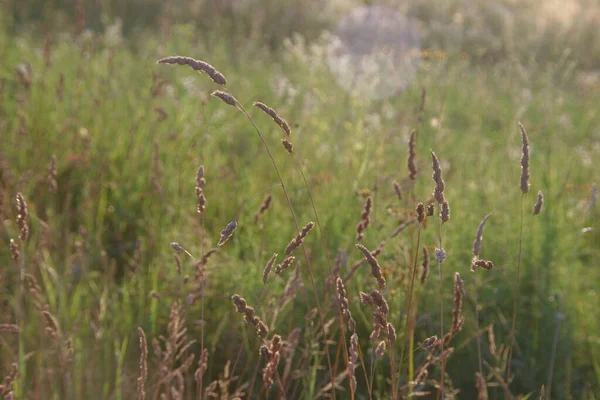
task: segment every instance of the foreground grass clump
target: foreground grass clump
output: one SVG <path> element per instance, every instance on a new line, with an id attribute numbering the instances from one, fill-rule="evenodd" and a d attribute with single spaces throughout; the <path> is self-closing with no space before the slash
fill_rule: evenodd
<path id="1" fill-rule="evenodd" d="M 430 392 L 432 397 L 474 398 L 486 391 L 490 399 L 540 393 L 541 385 L 556 398 L 591 398 L 598 389 L 597 314 L 594 307 L 598 278 L 598 238 L 597 174 L 591 161 L 598 156 L 598 91 L 576 86 L 574 76 L 529 65 L 476 66 L 459 59 L 424 60 L 417 83 L 391 99 L 371 103 L 342 92 L 332 81 L 318 51 L 291 40 L 283 52 L 256 57 L 261 48 L 241 47 L 234 58 L 215 42 L 208 53 L 189 27 L 177 27 L 168 42 L 148 37 L 131 48 L 95 37 L 55 42 L 43 52 L 37 40 L 0 36 L 1 69 L 0 126 L 3 144 L 0 155 L 1 234 L 1 371 L 18 397 L 121 398 L 210 394 L 233 397 L 311 398 L 328 395 L 344 398 L 379 398 Z M 172 54 L 207 55 L 201 74 L 182 66 L 155 65 L 157 59 Z M 528 170 L 527 189 L 544 192 L 542 212 L 534 215 L 535 196 L 523 190 L 523 172 Z M 528 168 L 521 164 L 525 146 L 518 122 L 528 130 Z"/>

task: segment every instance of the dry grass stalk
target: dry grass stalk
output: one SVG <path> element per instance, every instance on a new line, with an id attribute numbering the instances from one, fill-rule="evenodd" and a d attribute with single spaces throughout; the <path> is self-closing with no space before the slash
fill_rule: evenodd
<path id="1" fill-rule="evenodd" d="M 144 400 L 146 397 L 145 384 L 147 377 L 147 358 L 148 354 L 147 349 L 147 343 L 146 336 L 144 330 L 140 327 L 138 327 L 138 331 L 140 335 L 140 360 L 139 364 L 140 368 L 140 375 L 137 381 L 137 400 Z"/>
<path id="2" fill-rule="evenodd" d="M 454 281 L 454 305 L 452 313 L 452 326 L 450 331 L 445 335 L 443 339 L 443 343 L 438 343 L 441 345 L 448 345 L 452 339 L 457 333 L 461 331 L 464 324 L 464 317 L 462 316 L 463 298 L 465 293 L 464 288 L 464 283 L 460 276 L 456 271 Z"/>
<path id="3" fill-rule="evenodd" d="M 477 400 L 488 400 L 487 384 L 486 383 L 485 379 L 481 373 L 477 372 L 475 374 L 475 384 L 478 394 Z"/>
<path id="4" fill-rule="evenodd" d="M 20 328 L 16 325 L 12 324 L 0 324 L 0 333 L 18 333 L 20 332 Z"/>
<path id="5" fill-rule="evenodd" d="M 51 160 L 48 166 L 48 169 L 47 182 L 49 186 L 49 189 L 52 194 L 56 194 L 58 190 L 57 182 L 56 179 L 57 175 L 56 162 L 56 155 L 52 155 Z"/>
<path id="6" fill-rule="evenodd" d="M 171 64 L 186 65 L 196 71 L 200 72 L 204 72 L 217 84 L 222 85 L 226 85 L 226 80 L 223 74 L 216 70 L 213 66 L 206 62 L 188 57 L 180 56 L 171 56 L 169 57 L 163 58 L 157 61 L 157 64 Z"/>
<path id="7" fill-rule="evenodd" d="M 370 216 L 372 208 L 372 202 L 371 197 L 368 197 L 365 203 L 364 210 L 361 216 L 361 222 L 357 225 L 356 232 L 357 233 L 356 238 L 357 241 L 361 241 L 364 237 L 364 232 L 370 224 Z"/>
<path id="8" fill-rule="evenodd" d="M 10 373 L 4 377 L 1 385 L 0 383 L 0 397 L 7 399 L 14 399 L 14 395 L 13 386 L 14 382 L 19 378 L 18 365 L 15 363 L 13 363 Z"/>
<path id="9" fill-rule="evenodd" d="M 368 249 L 364 246 L 360 244 L 354 245 L 362 252 L 370 266 L 371 266 L 371 272 L 373 277 L 377 280 L 379 288 L 382 290 L 385 288 L 386 283 L 385 279 L 382 274 L 381 268 L 377 260 Z"/>
<path id="10" fill-rule="evenodd" d="M 417 170 L 415 165 L 416 149 L 416 132 L 414 129 L 411 133 L 409 141 L 409 150 L 407 164 L 409 172 L 409 178 L 412 182 L 416 180 Z"/>
<path id="11" fill-rule="evenodd" d="M 280 351 L 282 347 L 282 341 L 280 335 L 274 335 L 271 341 L 270 346 L 265 352 L 261 346 L 261 354 L 263 357 L 267 357 L 268 362 L 263 370 L 263 384 L 266 391 L 273 385 L 273 377 L 277 372 L 277 367 L 279 363 L 280 357 Z"/>
<path id="12" fill-rule="evenodd" d="M 198 169 L 196 177 L 196 184 L 195 191 L 197 199 L 197 212 L 201 214 L 205 211 L 206 205 L 206 199 L 204 193 L 204 188 L 206 183 L 204 167 L 202 164 Z"/>
<path id="13" fill-rule="evenodd" d="M 22 194 L 19 192 L 16 196 L 17 214 L 16 218 L 17 224 L 20 230 L 19 237 L 21 241 L 26 241 L 29 235 L 29 228 L 27 223 L 27 219 L 29 214 L 27 204 Z"/>
<path id="14" fill-rule="evenodd" d="M 429 251 L 427 247 L 423 245 L 423 257 L 422 268 L 423 268 L 420 279 L 421 284 L 424 285 L 427 279 L 429 272 L 430 268 L 430 264 Z"/>
<path id="15" fill-rule="evenodd" d="M 442 175 L 442 171 L 437 157 L 433 151 L 431 153 L 432 157 L 433 167 L 433 171 L 434 171 L 432 176 L 435 183 L 434 193 L 434 197 L 438 204 L 442 205 L 445 201 L 444 194 L 445 184 Z"/>
<path id="16" fill-rule="evenodd" d="M 202 352 L 198 362 L 198 366 L 194 374 L 194 378 L 196 382 L 197 386 L 197 393 L 200 393 L 201 390 L 203 377 L 208 368 L 208 351 L 205 347 Z"/>
<path id="17" fill-rule="evenodd" d="M 523 194 L 528 193 L 530 187 L 529 180 L 530 175 L 529 166 L 530 155 L 529 152 L 529 141 L 527 133 L 523 125 L 519 121 L 519 126 L 522 136 L 522 150 L 521 167 L 522 171 L 521 174 L 520 187 Z"/>
<path id="18" fill-rule="evenodd" d="M 288 256 L 281 262 L 283 263 L 278 264 L 275 269 L 275 274 L 278 275 L 282 272 L 289 268 L 296 259 L 296 257 L 292 256 Z"/>
<path id="19" fill-rule="evenodd" d="M 237 100 L 229 93 L 217 90 L 211 93 L 211 96 L 216 97 L 223 101 L 225 103 L 231 106 L 237 107 Z"/>
<path id="20" fill-rule="evenodd" d="M 538 191 L 537 199 L 536 203 L 534 207 L 533 216 L 537 215 L 541 212 L 543 205 L 544 201 L 544 197 L 542 192 L 540 191 Z"/>
<path id="21" fill-rule="evenodd" d="M 391 234 L 391 238 L 393 238 L 400 234 L 401 232 L 409 226 L 417 222 L 417 218 L 413 218 L 409 220 L 404 222 L 398 226 L 398 228 Z"/>
<path id="22" fill-rule="evenodd" d="M 398 199 L 398 200 L 402 200 L 403 196 L 402 193 L 402 189 L 400 183 L 398 183 L 395 179 L 393 182 L 393 186 Z"/>
<path id="23" fill-rule="evenodd" d="M 315 223 L 313 222 L 309 222 L 306 226 L 302 228 L 301 232 L 297 234 L 297 235 L 288 245 L 285 250 L 285 255 L 288 256 L 296 249 L 302 245 L 304 240 L 309 232 L 314 227 Z"/>
<path id="24" fill-rule="evenodd" d="M 260 217 L 269 209 L 272 202 L 272 195 L 268 194 L 258 210 L 255 215 L 255 224 L 258 224 L 260 220 Z M 262 225 L 261 223 L 261 227 L 262 229 Z"/>
<path id="25" fill-rule="evenodd" d="M 287 138 L 289 138 L 291 134 L 291 130 L 289 124 L 277 114 L 275 110 L 269 107 L 263 103 L 257 100 L 253 105 L 261 110 L 271 117 L 276 124 L 283 130 Z"/>
<path id="26" fill-rule="evenodd" d="M 248 306 L 246 300 L 238 295 L 236 294 L 232 296 L 232 300 L 236 308 L 237 312 L 243 314 L 245 321 L 256 329 L 257 334 L 261 339 L 266 340 L 268 333 L 268 329 L 266 325 L 260 318 L 255 315 L 255 311 L 253 307 Z"/>
<path id="27" fill-rule="evenodd" d="M 218 243 L 218 247 L 223 245 L 230 239 L 237 227 L 237 221 L 233 219 L 220 233 L 220 239 Z"/>
<path id="28" fill-rule="evenodd" d="M 266 284 L 269 274 L 278 256 L 278 254 L 274 253 L 267 263 L 263 271 L 262 280 L 263 278 L 263 283 Z"/>

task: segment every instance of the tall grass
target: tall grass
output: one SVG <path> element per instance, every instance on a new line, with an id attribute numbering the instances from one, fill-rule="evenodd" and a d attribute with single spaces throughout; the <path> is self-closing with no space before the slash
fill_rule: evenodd
<path id="1" fill-rule="evenodd" d="M 413 397 L 429 392 L 431 396 L 469 398 L 486 389 L 490 398 L 537 394 L 543 382 L 554 398 L 591 396 L 599 385 L 593 368 L 600 356 L 593 344 L 598 323 L 593 314 L 594 264 L 598 262 L 597 231 L 579 231 L 594 224 L 597 207 L 592 200 L 594 169 L 585 160 L 595 157 L 597 115 L 591 106 L 600 93 L 589 87 L 583 99 L 570 76 L 560 78 L 528 65 L 481 67 L 459 59 L 425 60 L 416 86 L 376 104 L 341 93 L 311 52 L 294 43 L 264 63 L 241 47 L 237 59 L 213 42 L 208 75 L 227 76 L 228 92 L 213 93 L 215 83 L 188 69 L 157 66 L 152 62 L 162 54 L 208 54 L 189 27 L 178 26 L 167 44 L 148 36 L 135 51 L 95 36 L 71 42 L 57 41 L 47 53 L 36 51 L 40 43 L 24 36 L 18 44 L 2 32 L 0 110 L 4 144 L 0 156 L 0 234 L 6 244 L 0 253 L 6 267 L 1 269 L 2 326 L 17 326 L 1 330 L 3 390 L 26 398 L 71 397 L 131 398 L 137 396 L 314 398 L 321 396 L 365 398 Z M 513 204 L 520 149 L 514 135 L 515 120 L 524 120 L 532 139 L 531 184 L 544 190 L 547 204 L 530 224 L 518 247 L 520 209 Z M 426 158 L 434 147 L 448 187 L 443 190 L 452 201 L 452 229 L 443 229 L 438 216 L 427 215 L 426 205 L 433 202 Z M 495 262 L 481 280 L 466 271 L 474 260 L 470 244 L 482 214 L 495 213 L 487 229 L 485 256 Z M 243 106 L 260 99 L 275 107 L 293 133 L 284 137 L 294 148 L 281 147 L 280 124 L 263 124 Z M 439 248 L 438 282 L 415 287 L 421 247 Z M 23 244 L 15 239 L 21 231 L 15 198 L 19 192 L 28 203 L 30 236 Z M 264 284 L 262 270 L 274 253 L 282 254 L 292 238 L 303 258 L 274 261 Z M 360 253 L 355 249 L 357 214 L 371 198 L 368 229 L 362 221 Z M 23 263 L 25 293 L 19 294 L 22 273 L 10 262 L 11 240 Z M 268 212 L 260 214 L 260 225 L 251 211 L 259 208 L 266 187 L 272 197 Z M 552 293 L 566 289 L 566 275 L 575 297 L 556 304 Z M 511 298 L 514 277 L 522 275 L 520 300 Z M 462 313 L 462 302 L 474 301 L 475 319 Z M 319 229 L 303 233 L 301 223 L 313 220 Z M 248 331 L 259 328 L 258 317 L 269 333 L 263 337 Z M 443 307 L 453 287 L 453 315 Z M 567 315 L 562 329 L 556 329 L 556 313 Z M 480 335 L 485 327 L 496 334 L 493 341 Z M 412 162 L 399 161 L 411 146 Z M 422 107 L 422 87 L 427 87 L 427 107 Z M 234 217 L 235 227 L 221 231 Z M 559 332 L 547 341 L 544 332 Z M 228 239 L 218 246 L 219 232 Z M 229 297 L 239 294 L 234 308 Z"/>

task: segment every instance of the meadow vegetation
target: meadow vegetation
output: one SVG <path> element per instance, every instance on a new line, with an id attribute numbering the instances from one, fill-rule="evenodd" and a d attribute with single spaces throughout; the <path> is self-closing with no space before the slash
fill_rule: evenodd
<path id="1" fill-rule="evenodd" d="M 600 13 L 591 7 L 583 22 L 534 32 L 508 28 L 505 19 L 479 1 L 480 14 L 464 17 L 455 37 L 432 28 L 452 19 L 462 2 L 448 2 L 445 8 L 409 6 L 405 11 L 432 29 L 424 30 L 418 78 L 406 89 L 387 99 L 371 100 L 343 91 L 331 76 L 326 59 L 327 35 L 314 30 L 329 27 L 327 19 L 307 16 L 289 31 L 277 31 L 272 21 L 285 12 L 273 5 L 253 21 L 254 8 L 213 10 L 214 18 L 184 23 L 178 14 L 162 13 L 141 30 L 90 23 L 92 30 L 76 29 L 78 13 L 27 15 L 19 4 L 0 12 L 0 373 L 0 397 L 36 399 L 227 398 L 357 398 L 597 399 L 600 392 L 600 320 L 598 313 L 600 243 L 597 160 L 600 154 L 600 84 L 597 75 L 600 45 L 590 32 Z M 73 31 L 42 30 L 40 21 L 59 21 L 73 19 Z M 523 6 L 523 15 L 509 12 L 515 27 L 533 9 Z M 157 60 L 177 54 L 194 59 Z M 538 191 L 543 192 L 543 206 L 537 211 Z"/>

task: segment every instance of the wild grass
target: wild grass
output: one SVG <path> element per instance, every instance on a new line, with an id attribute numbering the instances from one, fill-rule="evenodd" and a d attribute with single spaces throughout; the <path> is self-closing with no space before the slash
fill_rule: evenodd
<path id="1" fill-rule="evenodd" d="M 597 332 L 600 326 L 594 307 L 599 258 L 597 174 L 591 161 L 598 156 L 598 89 L 578 86 L 568 67 L 562 73 L 530 64 L 481 65 L 457 58 L 424 60 L 417 82 L 393 98 L 372 102 L 342 92 L 310 51 L 290 42 L 281 54 L 240 47 L 234 58 L 225 46 L 198 41 L 189 26 L 174 26 L 172 40 L 163 42 L 149 35 L 134 49 L 94 36 L 55 41 L 47 52 L 35 38 L 0 35 L 0 130 L 4 142 L 0 154 L 1 238 L 0 300 L 0 343 L 1 395 L 22 398 L 176 398 L 403 398 L 419 396 L 453 398 L 538 396 L 544 384 L 547 398 L 592 398 L 599 389 Z M 530 142 L 531 186 L 544 192 L 544 205 L 535 217 L 519 219 L 521 209 L 534 210 L 533 201 L 520 206 L 519 164 L 523 143 L 518 121 L 527 126 Z M 155 65 L 155 60 L 167 54 L 207 55 L 202 76 L 181 66 Z M 413 283 L 424 275 L 423 246 L 437 257 L 439 282 Z M 471 273 L 471 266 L 488 267 L 471 241 L 482 237 L 481 215 L 494 214 L 486 224 L 485 258 L 493 261 L 493 269 Z M 260 111 L 244 107 L 261 99 Z M 227 91 L 214 91 L 227 76 Z M 281 128 L 290 146 L 281 149 Z M 264 111 L 276 122 L 259 119 Z M 437 214 L 426 207 L 436 200 Z M 452 219 L 446 198 L 452 199 Z"/>

